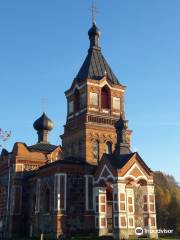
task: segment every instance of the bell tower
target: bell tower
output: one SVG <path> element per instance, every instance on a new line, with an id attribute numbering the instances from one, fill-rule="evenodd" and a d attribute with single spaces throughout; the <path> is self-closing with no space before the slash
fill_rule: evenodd
<path id="1" fill-rule="evenodd" d="M 108 64 L 102 53 L 99 43 L 101 33 L 94 21 L 88 33 L 90 44 L 87 56 L 78 73 L 74 79 L 70 88 L 65 93 L 67 100 L 67 119 L 64 128 L 64 133 L 61 137 L 64 150 L 64 157 L 73 157 L 78 160 L 87 162 L 91 164 L 98 164 L 102 157 L 103 153 L 114 153 L 117 139 L 115 124 L 122 114 L 124 119 L 124 99 L 125 87 L 120 83 Z M 126 142 L 130 145 L 130 131 L 127 126 L 126 133 Z"/>

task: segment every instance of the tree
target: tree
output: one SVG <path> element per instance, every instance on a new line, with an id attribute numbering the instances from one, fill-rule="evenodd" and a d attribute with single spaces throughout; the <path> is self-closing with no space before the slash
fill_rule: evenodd
<path id="1" fill-rule="evenodd" d="M 157 222 L 158 228 L 174 229 L 174 234 L 179 236 L 180 234 L 180 188 L 173 176 L 164 174 L 159 171 L 154 173 L 155 192 L 156 196 L 156 204 L 157 218 Z"/>
<path id="2" fill-rule="evenodd" d="M 0 141 L 3 142 L 7 141 L 10 137 L 11 136 L 11 132 L 3 131 L 0 127 Z M 2 148 L 2 144 L 0 144 L 0 150 Z"/>

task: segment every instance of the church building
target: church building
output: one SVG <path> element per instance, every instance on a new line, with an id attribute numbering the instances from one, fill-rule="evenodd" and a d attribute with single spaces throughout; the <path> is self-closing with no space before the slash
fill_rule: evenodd
<path id="1" fill-rule="evenodd" d="M 16 142 L 11 152 L 3 149 L 0 156 L 0 228 L 5 236 L 11 237 L 19 235 L 26 235 L 32 237 L 38 237 L 42 234 L 46 237 L 57 239 L 61 236 L 89 235 L 106 236 L 112 236 L 116 239 L 130 239 L 140 236 L 151 238 L 157 238 L 156 214 L 153 178 L 153 173 L 138 153 L 131 150 L 131 134 L 125 114 L 124 98 L 126 87 L 120 83 L 103 56 L 99 42 L 100 38 L 100 31 L 94 21 L 88 33 L 90 44 L 86 58 L 70 87 L 65 93 L 67 101 L 67 114 L 64 132 L 61 136 L 62 146 L 53 145 L 48 140 L 48 134 L 53 128 L 53 123 L 44 112 L 34 123 L 34 128 L 37 132 L 38 138 L 37 143 L 31 146 L 21 142 Z"/>

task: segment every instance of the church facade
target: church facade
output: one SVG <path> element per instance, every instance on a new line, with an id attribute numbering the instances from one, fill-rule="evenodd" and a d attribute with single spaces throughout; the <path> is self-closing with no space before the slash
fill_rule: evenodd
<path id="1" fill-rule="evenodd" d="M 106 236 L 111 235 L 116 239 L 131 239 L 132 237 L 145 236 L 149 238 L 157 238 L 156 229 L 156 217 L 153 173 L 137 152 L 131 152 L 131 131 L 128 127 L 128 122 L 125 117 L 124 96 L 126 87 L 121 84 L 111 69 L 103 55 L 99 44 L 100 32 L 94 22 L 88 33 L 90 44 L 87 56 L 83 64 L 69 89 L 65 93 L 67 100 L 67 117 L 64 132 L 61 136 L 63 146 L 55 146 L 48 142 L 48 135 L 53 127 L 53 123 L 44 112 L 41 117 L 34 122 L 34 127 L 38 135 L 38 142 L 34 145 L 30 146 L 20 142 L 15 143 L 12 152 L 3 149 L 0 158 L 0 230 L 8 237 L 23 234 L 32 237 L 43 235 L 52 238 L 57 238 L 61 236 L 88 235 Z"/>

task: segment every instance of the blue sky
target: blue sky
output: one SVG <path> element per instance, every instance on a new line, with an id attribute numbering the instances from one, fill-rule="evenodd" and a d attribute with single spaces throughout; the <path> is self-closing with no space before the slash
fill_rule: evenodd
<path id="1" fill-rule="evenodd" d="M 102 33 L 101 42 L 103 53 L 122 84 L 127 85 L 126 98 L 126 114 L 129 121 L 129 127 L 133 130 L 132 137 L 132 149 L 138 151 L 150 167 L 154 170 L 160 170 L 174 175 L 180 183 L 179 167 L 180 129 L 180 30 L 179 26 L 180 18 L 180 0 L 95 0 L 98 9 L 97 24 Z M 77 73 L 86 55 L 89 44 L 87 32 L 91 25 L 91 14 L 89 10 L 91 4 L 91 0 L 7 0 L 0 0 L 0 85 L 1 89 L 0 100 L 0 128 L 12 131 L 12 138 L 3 145 L 10 151 L 15 141 L 25 142 L 29 145 L 36 143 L 37 139 L 36 133 L 32 126 L 35 119 L 39 117 L 42 111 L 42 99 L 47 97 L 48 101 L 47 113 L 56 125 L 50 136 L 50 141 L 54 144 L 59 143 L 58 136 L 63 133 L 63 126 L 66 120 L 66 100 L 63 92 L 68 89 L 73 79 Z"/>

